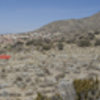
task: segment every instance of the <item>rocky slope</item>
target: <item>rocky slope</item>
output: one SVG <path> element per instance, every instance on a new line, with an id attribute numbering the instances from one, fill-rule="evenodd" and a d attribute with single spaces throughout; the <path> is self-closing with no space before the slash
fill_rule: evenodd
<path id="1" fill-rule="evenodd" d="M 62 37 L 66 37 L 64 38 L 68 40 L 73 39 L 75 39 L 79 37 L 81 35 L 85 35 L 89 33 L 90 32 L 97 33 L 99 31 L 100 33 L 100 22 L 99 24 L 100 18 L 100 13 L 98 13 L 94 15 L 93 16 L 81 19 L 64 20 L 53 22 L 47 25 L 46 25 L 35 31 L 29 33 L 39 33 L 43 35 L 43 36 L 47 36 L 48 38 L 48 35 L 50 39 L 50 37 L 54 38 L 54 36 L 58 36 L 58 39 L 60 35 L 60 39 Z"/>
<path id="2" fill-rule="evenodd" d="M 1 88 L 0 95 L 0 100 L 34 100 L 36 97 L 38 92 L 49 97 L 51 97 L 56 94 L 58 93 L 62 95 L 63 98 L 68 98 L 63 100 L 73 100 L 73 98 L 75 99 L 75 92 L 73 85 L 71 85 L 75 79 L 83 79 L 89 77 L 89 78 L 98 76 L 98 79 L 100 79 L 100 47 L 94 48 L 96 47 L 93 47 L 81 48 L 74 45 L 67 45 L 65 43 L 64 49 L 60 51 L 61 50 L 56 49 L 52 49 L 48 51 L 45 51 L 41 52 L 33 49 L 26 51 L 21 50 L 20 52 L 8 52 L 9 55 L 11 55 L 11 59 L 7 61 L 0 60 L 0 67 L 1 65 L 0 72 L 0 90 Z"/>

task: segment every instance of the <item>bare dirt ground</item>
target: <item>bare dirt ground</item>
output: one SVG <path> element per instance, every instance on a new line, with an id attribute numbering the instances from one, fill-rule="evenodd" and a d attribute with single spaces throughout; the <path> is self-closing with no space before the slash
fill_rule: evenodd
<path id="1" fill-rule="evenodd" d="M 56 93 L 58 93 L 58 84 L 59 84 L 64 80 L 69 81 L 73 81 L 74 79 L 81 78 L 96 76 L 98 76 L 99 79 L 100 77 L 100 47 L 83 47 L 85 48 L 77 47 L 77 46 L 73 44 L 74 45 L 65 44 L 64 47 L 64 49 L 60 51 L 57 49 L 52 49 L 48 51 L 40 52 L 32 49 L 28 51 L 22 51 L 14 53 L 15 52 L 8 52 L 9 55 L 11 55 L 11 59 L 7 61 L 8 60 L 0 60 L 0 100 L 34 100 L 36 97 L 38 92 L 39 92 L 48 96 L 52 96 Z"/>

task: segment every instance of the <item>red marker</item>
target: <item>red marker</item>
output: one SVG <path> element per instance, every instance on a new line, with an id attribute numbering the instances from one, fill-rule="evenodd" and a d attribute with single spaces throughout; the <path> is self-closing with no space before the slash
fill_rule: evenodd
<path id="1" fill-rule="evenodd" d="M 0 59 L 4 59 L 9 60 L 11 57 L 12 56 L 6 55 L 0 55 Z"/>

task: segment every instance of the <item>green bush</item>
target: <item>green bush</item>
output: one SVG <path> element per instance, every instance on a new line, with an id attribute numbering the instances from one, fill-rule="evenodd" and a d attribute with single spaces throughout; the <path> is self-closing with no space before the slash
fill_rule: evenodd
<path id="1" fill-rule="evenodd" d="M 84 97 L 84 100 L 89 100 L 87 99 L 89 98 L 88 93 L 91 92 L 93 93 L 94 91 L 96 93 L 98 91 L 99 91 L 98 94 L 100 92 L 99 89 L 99 87 L 100 83 L 98 79 L 95 80 L 91 79 L 86 79 L 80 80 L 82 79 L 76 79 L 78 80 L 74 80 L 73 84 L 76 91 L 77 96 L 76 100 L 83 100 L 82 98 Z M 99 96 L 100 98 L 100 95 Z"/>
<path id="2" fill-rule="evenodd" d="M 26 43 L 26 45 L 31 46 L 29 45 L 33 45 L 38 46 L 42 44 L 43 40 L 41 39 L 31 39 L 33 40 L 28 40 Z"/>
<path id="3" fill-rule="evenodd" d="M 66 43 L 70 44 L 75 43 L 76 39 L 74 38 L 69 38 L 71 39 L 67 39 L 66 42 Z"/>
<path id="4" fill-rule="evenodd" d="M 63 50 L 64 48 L 64 44 L 61 42 L 59 42 L 57 46 L 59 50 Z"/>
<path id="5" fill-rule="evenodd" d="M 41 40 L 43 39 L 33 39 L 35 40 L 30 40 L 26 42 L 27 47 L 28 46 L 32 46 L 32 45 L 37 47 L 38 51 L 41 47 L 43 49 L 41 50 L 46 50 L 46 51 L 51 49 L 52 45 L 52 44 L 49 39 Z"/>
<path id="6" fill-rule="evenodd" d="M 39 92 L 35 100 L 63 100 L 61 96 L 58 94 L 56 94 L 50 98 L 49 98 L 46 96 L 44 96 L 40 93 Z"/>
<path id="7" fill-rule="evenodd" d="M 39 93 L 38 94 L 35 100 L 45 100 L 45 97 Z"/>
<path id="8" fill-rule="evenodd" d="M 28 41 L 27 40 L 26 45 L 28 45 L 28 46 L 33 44 L 34 43 L 31 39 L 30 41 Z"/>
<path id="9" fill-rule="evenodd" d="M 96 39 L 95 44 L 95 46 L 100 46 L 100 39 Z"/>
<path id="10" fill-rule="evenodd" d="M 81 39 L 77 41 L 77 45 L 81 47 L 87 47 L 91 45 L 91 44 L 90 40 L 86 39 Z"/>
<path id="11" fill-rule="evenodd" d="M 48 43 L 44 43 L 41 45 L 43 50 L 47 50 L 46 51 L 51 49 L 52 45 L 50 43 L 46 44 Z"/>

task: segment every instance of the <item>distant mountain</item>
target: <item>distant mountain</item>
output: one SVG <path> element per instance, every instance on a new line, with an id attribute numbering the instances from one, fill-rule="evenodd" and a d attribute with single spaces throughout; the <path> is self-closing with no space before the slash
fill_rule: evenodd
<path id="1" fill-rule="evenodd" d="M 6 41 L 5 42 L 9 41 L 10 42 L 23 39 L 26 40 L 25 38 L 28 38 L 28 40 L 33 38 L 37 39 L 35 38 L 39 39 L 37 38 L 50 38 L 52 40 L 62 39 L 63 38 L 67 40 L 68 41 L 74 41 L 78 38 L 82 36 L 87 36 L 89 32 L 90 34 L 91 32 L 90 36 L 91 34 L 100 33 L 100 12 L 92 16 L 81 19 L 77 19 L 65 20 L 56 21 L 48 24 L 34 31 L 32 31 L 24 33 L 18 34 L 14 34 L 0 35 L 0 42 Z"/>
<path id="2" fill-rule="evenodd" d="M 32 34 L 36 33 L 42 36 L 47 36 L 54 37 L 56 35 L 60 36 L 59 35 L 62 37 L 62 36 L 69 39 L 75 37 L 73 36 L 77 36 L 90 32 L 95 32 L 100 31 L 100 12 L 90 17 L 85 18 L 81 19 L 64 20 L 53 22 L 40 28 L 40 29 L 30 32 L 28 32 Z"/>
<path id="3" fill-rule="evenodd" d="M 40 28 L 41 29 L 36 30 L 36 32 L 40 33 L 44 32 L 42 33 L 54 33 L 59 32 L 68 34 L 70 32 L 76 32 L 86 30 L 84 31 L 96 30 L 100 30 L 100 22 L 99 24 L 100 20 L 100 13 L 98 13 L 94 15 L 93 16 L 81 19 L 76 20 L 78 19 L 66 20 L 64 20 L 53 22 Z"/>

